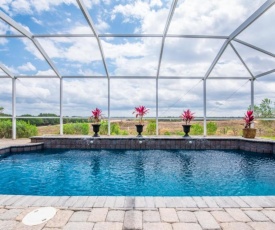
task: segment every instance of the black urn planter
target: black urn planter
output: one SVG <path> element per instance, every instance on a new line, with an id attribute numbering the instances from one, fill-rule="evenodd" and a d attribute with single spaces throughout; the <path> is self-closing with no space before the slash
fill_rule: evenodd
<path id="1" fill-rule="evenodd" d="M 188 134 L 190 131 L 191 125 L 181 125 L 183 126 L 183 130 L 185 134 L 183 137 L 187 138 L 191 138 L 190 137 Z"/>
<path id="2" fill-rule="evenodd" d="M 142 137 L 141 133 L 143 132 L 143 126 L 145 125 L 136 125 L 136 129 L 138 133 L 137 137 Z"/>
<path id="3" fill-rule="evenodd" d="M 92 136 L 95 137 L 100 137 L 98 134 L 100 128 L 100 124 L 92 124 L 93 128 L 94 135 Z"/>

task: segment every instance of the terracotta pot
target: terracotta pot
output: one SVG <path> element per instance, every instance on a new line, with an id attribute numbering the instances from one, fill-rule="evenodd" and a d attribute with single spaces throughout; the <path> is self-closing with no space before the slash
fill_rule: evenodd
<path id="1" fill-rule="evenodd" d="M 256 134 L 256 129 L 252 128 L 247 128 L 243 129 L 243 137 L 246 138 L 255 138 Z"/>

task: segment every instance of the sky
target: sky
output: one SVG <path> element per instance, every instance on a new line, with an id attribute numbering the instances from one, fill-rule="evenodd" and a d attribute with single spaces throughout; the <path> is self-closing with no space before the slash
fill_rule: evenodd
<path id="1" fill-rule="evenodd" d="M 162 41 L 162 37 L 112 37 L 111 34 L 130 34 L 159 35 L 163 33 L 173 0 L 83 0 L 93 22 L 97 35 L 110 35 L 99 37 L 105 57 L 109 75 L 115 77 L 110 79 L 110 105 L 112 117 L 131 117 L 134 107 L 141 105 L 150 108 L 149 117 L 156 116 L 156 78 Z M 190 109 L 198 116 L 203 116 L 203 81 L 197 77 L 203 78 L 224 43 L 225 39 L 187 38 L 168 37 L 171 35 L 201 35 L 228 36 L 261 6 L 266 0 L 178 0 L 165 40 L 159 75 L 168 79 L 159 79 L 158 91 L 159 101 L 159 116 L 179 117 L 183 110 Z M 97 41 L 95 37 L 73 37 L 81 34 L 94 35 L 75 0 L 0 0 L 0 10 L 34 35 L 70 34 L 70 37 L 40 37 L 36 38 L 56 67 L 61 76 L 76 76 L 63 79 L 63 116 L 90 116 L 92 109 L 99 107 L 107 117 L 108 99 L 108 82 Z M 250 91 L 251 85 L 249 80 L 239 80 L 238 77 L 252 77 L 232 48 L 235 48 L 248 68 L 254 76 L 275 69 L 275 28 L 272 23 L 275 19 L 275 4 L 270 9 L 235 38 L 270 52 L 274 56 L 265 54 L 235 41 L 224 52 L 209 77 L 232 77 L 236 79 L 207 79 L 207 117 L 219 116 L 243 116 L 251 101 Z M 16 82 L 17 97 L 16 99 L 17 115 L 27 114 L 52 113 L 59 115 L 60 80 L 56 78 L 46 78 L 46 76 L 57 76 L 29 38 L 19 37 L 5 37 L 5 35 L 21 34 L 0 18 L 0 64 L 17 76 L 34 76 L 40 78 L 18 78 Z M 259 78 L 255 82 L 255 104 L 259 104 L 266 97 L 275 102 L 275 72 Z M 4 107 L 4 113 L 12 113 L 12 79 L 5 78 L 6 74 L 0 68 L 0 106 Z M 146 77 L 150 78 L 130 79 L 114 78 L 119 76 Z M 190 79 L 169 79 L 180 76 L 192 77 Z M 99 79 L 79 78 L 82 76 L 95 76 Z"/>

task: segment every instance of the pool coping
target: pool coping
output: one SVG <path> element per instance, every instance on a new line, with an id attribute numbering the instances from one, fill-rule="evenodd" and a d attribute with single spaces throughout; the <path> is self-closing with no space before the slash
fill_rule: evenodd
<path id="1" fill-rule="evenodd" d="M 21 207 L 43 207 L 50 206 L 60 208 L 73 208 L 82 209 L 99 208 L 122 209 L 148 209 L 152 210 L 160 208 L 173 208 L 185 210 L 200 209 L 215 209 L 234 208 L 261 209 L 266 208 L 275 209 L 275 196 L 179 196 L 172 197 L 150 196 L 41 196 L 19 195 L 0 195 L 0 208 Z"/>
<path id="2" fill-rule="evenodd" d="M 12 145 L 8 146 L 4 146 L 0 147 L 0 155 L 3 154 L 13 153 L 22 152 L 33 151 L 42 150 L 44 147 L 44 143 L 26 143 L 24 144 Z"/>

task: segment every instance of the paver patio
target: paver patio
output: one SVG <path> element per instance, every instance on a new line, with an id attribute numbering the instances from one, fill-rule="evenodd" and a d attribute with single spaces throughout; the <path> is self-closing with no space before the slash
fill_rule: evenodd
<path id="1" fill-rule="evenodd" d="M 174 229 L 175 230 L 204 230 L 208 229 L 243 230 L 275 230 L 275 196 L 265 196 L 237 197 L 241 204 L 236 207 L 233 197 L 211 197 L 211 204 L 204 208 L 199 207 L 201 202 L 209 199 L 209 197 L 176 197 L 178 202 L 173 208 L 170 202 L 172 197 L 131 197 L 131 201 L 129 204 L 129 197 L 120 196 L 118 197 L 107 197 L 103 196 L 93 197 L 84 197 L 78 196 L 72 197 L 52 196 L 54 197 L 0 195 L 0 230 L 62 230 L 84 230 L 88 229 L 99 230 L 141 229 L 158 230 Z M 53 218 L 45 223 L 34 226 L 26 226 L 21 222 L 24 216 L 36 208 L 50 206 L 57 208 L 57 213 Z M 164 207 L 157 207 L 160 198 Z M 188 207 L 191 200 L 197 207 Z M 145 202 L 143 207 L 139 206 L 141 198 Z M 75 202 L 63 202 L 64 199 L 73 201 Z M 113 202 L 107 202 L 112 198 Z M 199 200 L 198 205 L 195 200 Z M 24 202 L 20 202 L 23 198 Z M 220 202 L 221 198 L 224 202 Z M 89 200 L 89 203 L 84 202 Z"/>

